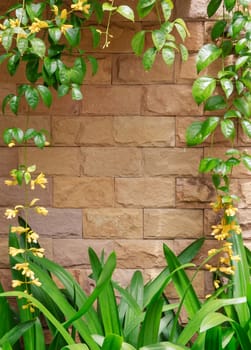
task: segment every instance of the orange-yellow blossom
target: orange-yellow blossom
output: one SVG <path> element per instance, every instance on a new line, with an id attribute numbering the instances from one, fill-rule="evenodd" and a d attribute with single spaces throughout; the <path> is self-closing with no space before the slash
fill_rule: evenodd
<path id="1" fill-rule="evenodd" d="M 34 277 L 34 273 L 29 267 L 29 263 L 27 262 L 23 262 L 25 263 L 20 263 L 14 264 L 16 265 L 12 268 L 19 271 L 23 271 L 21 273 L 28 278 L 32 279 L 36 278 Z"/>
<path id="2" fill-rule="evenodd" d="M 29 27 L 30 32 L 32 33 L 36 33 L 40 31 L 40 30 L 44 28 L 48 28 L 48 23 L 46 21 L 42 21 L 37 18 L 35 18 L 33 23 Z"/>
<path id="3" fill-rule="evenodd" d="M 39 206 L 37 206 L 33 209 L 35 209 L 36 213 L 41 215 L 46 216 L 48 214 L 48 210 L 46 208 Z"/>
<path id="4" fill-rule="evenodd" d="M 9 20 L 11 28 L 19 27 L 20 26 L 20 22 L 19 19 L 15 18 L 17 19 L 11 19 Z"/>
<path id="5" fill-rule="evenodd" d="M 74 4 L 71 5 L 72 10 L 75 11 L 81 11 L 85 13 L 85 14 L 89 14 L 90 4 L 86 4 L 87 2 L 87 0 L 78 0 L 78 2 Z"/>
<path id="6" fill-rule="evenodd" d="M 18 249 L 14 247 L 9 247 L 9 255 L 13 256 L 14 257 L 19 254 L 21 254 L 25 252 L 25 249 Z"/>
<path id="7" fill-rule="evenodd" d="M 66 31 L 69 29 L 73 28 L 73 25 L 69 24 L 63 24 L 60 28 L 61 32 L 65 35 Z"/>
<path id="8" fill-rule="evenodd" d="M 11 228 L 11 232 L 13 233 L 22 234 L 27 232 L 31 229 L 27 227 L 27 228 L 20 226 L 12 226 Z"/>
<path id="9" fill-rule="evenodd" d="M 35 232 L 31 230 L 27 233 L 27 235 L 26 240 L 27 238 L 28 243 L 33 243 L 31 242 L 36 243 L 37 243 L 39 238 L 39 235 Z"/>
<path id="10" fill-rule="evenodd" d="M 46 188 L 46 185 L 48 182 L 43 173 L 40 173 L 35 180 L 31 180 L 30 184 L 31 188 L 31 190 L 34 190 L 35 189 L 35 185 L 38 185 L 44 189 Z"/>

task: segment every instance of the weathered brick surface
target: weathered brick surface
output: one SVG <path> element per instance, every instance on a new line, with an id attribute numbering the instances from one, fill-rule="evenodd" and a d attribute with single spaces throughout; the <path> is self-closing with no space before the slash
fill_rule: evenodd
<path id="1" fill-rule="evenodd" d="M 175 239 L 180 238 L 201 237 L 203 234 L 203 210 L 185 209 L 144 209 L 144 237 L 147 238 Z"/>
<path id="2" fill-rule="evenodd" d="M 83 220 L 84 238 L 93 239 L 97 239 L 101 238 L 106 239 L 116 239 L 120 238 L 135 239 L 143 239 L 143 211 L 140 209 L 116 208 L 103 208 L 101 209 L 85 209 L 83 213 Z"/>
<path id="3" fill-rule="evenodd" d="M 143 117 L 138 116 L 134 117 L 114 117 L 114 138 L 116 143 L 137 146 L 174 146 L 175 134 L 175 119 L 172 117 Z"/>
<path id="4" fill-rule="evenodd" d="M 174 183 L 174 179 L 168 178 L 119 178 L 115 179 L 115 200 L 117 204 L 126 207 L 174 207 L 175 203 Z"/>
<path id="5" fill-rule="evenodd" d="M 55 207 L 64 208 L 70 207 L 74 208 L 97 207 L 106 207 L 113 206 L 114 202 L 114 183 L 113 179 L 109 178 L 73 177 L 56 177 L 54 180 L 54 199 L 53 203 Z"/>
<path id="6" fill-rule="evenodd" d="M 83 171 L 86 176 L 138 176 L 142 175 L 142 153 L 140 149 L 134 148 L 99 148 L 94 147 L 90 148 L 81 148 L 83 159 Z"/>
<path id="7" fill-rule="evenodd" d="M 154 148 L 148 148 L 143 150 L 144 158 L 144 171 L 147 176 L 187 175 L 197 176 L 198 170 L 198 165 L 202 156 L 202 150 L 198 149 L 190 149 L 184 148 L 182 149 L 172 148 L 173 149 L 167 148 L 158 149 Z"/>

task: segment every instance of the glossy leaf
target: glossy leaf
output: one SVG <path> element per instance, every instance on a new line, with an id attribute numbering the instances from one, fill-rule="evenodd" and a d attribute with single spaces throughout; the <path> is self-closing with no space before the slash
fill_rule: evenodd
<path id="1" fill-rule="evenodd" d="M 175 54 L 174 49 L 170 48 L 163 48 L 161 53 L 162 55 L 162 57 L 164 61 L 167 65 L 172 65 L 174 62 L 175 58 Z"/>
<path id="2" fill-rule="evenodd" d="M 154 48 L 150 48 L 146 50 L 143 56 L 143 65 L 145 70 L 150 70 L 152 67 L 156 57 L 157 52 Z"/>
<path id="3" fill-rule="evenodd" d="M 51 91 L 48 89 L 49 88 L 43 85 L 38 85 L 37 87 L 37 91 L 38 90 L 43 102 L 46 107 L 50 107 L 52 103 L 52 96 Z"/>
<path id="4" fill-rule="evenodd" d="M 236 0 L 224 0 L 224 4 L 226 8 L 226 10 L 230 12 L 234 7 L 236 3 Z"/>
<path id="5" fill-rule="evenodd" d="M 13 38 L 14 32 L 13 28 L 9 28 L 4 31 L 3 32 L 1 36 L 1 43 L 6 51 L 8 52 L 12 45 Z"/>
<path id="6" fill-rule="evenodd" d="M 229 79 L 224 78 L 220 80 L 220 83 L 222 88 L 225 93 L 225 94 L 228 99 L 233 92 L 234 88 L 232 81 Z"/>
<path id="7" fill-rule="evenodd" d="M 29 40 L 32 47 L 32 52 L 41 58 L 43 58 L 45 56 L 46 48 L 45 44 L 43 40 L 39 38 L 33 38 Z"/>
<path id="8" fill-rule="evenodd" d="M 219 165 L 220 161 L 218 158 L 203 158 L 200 163 L 199 167 L 199 171 L 203 173 L 206 173 L 211 171 L 216 167 Z"/>
<path id="9" fill-rule="evenodd" d="M 197 79 L 196 79 L 193 85 L 192 89 L 192 93 L 193 97 L 198 105 L 205 101 L 211 96 L 214 91 L 216 87 L 216 81 L 214 78 L 208 77 L 201 77 Z"/>
<path id="10" fill-rule="evenodd" d="M 251 156 L 246 154 L 241 157 L 243 158 L 241 158 L 243 163 L 248 170 L 251 171 Z"/>
<path id="11" fill-rule="evenodd" d="M 89 28 L 92 34 L 93 46 L 95 48 L 97 48 L 99 46 L 100 40 L 100 36 L 101 36 L 99 31 L 97 31 L 97 29 L 95 27 L 91 26 Z"/>
<path id="12" fill-rule="evenodd" d="M 221 130 L 225 138 L 232 140 L 234 139 L 235 135 L 235 127 L 234 122 L 230 119 L 226 119 L 221 121 Z"/>
<path id="13" fill-rule="evenodd" d="M 87 58 L 89 61 L 91 65 L 92 71 L 92 75 L 95 75 L 97 73 L 98 69 L 98 61 L 95 57 L 88 55 Z"/>
<path id="14" fill-rule="evenodd" d="M 134 22 L 134 12 L 131 7 L 130 7 L 127 5 L 120 5 L 116 10 L 117 14 L 118 13 L 125 18 L 130 20 L 130 21 Z"/>
<path id="15" fill-rule="evenodd" d="M 19 97 L 14 95 L 15 96 L 13 96 L 9 99 L 9 103 L 8 101 L 11 111 L 15 114 L 19 113 L 18 112 L 19 105 L 20 101 L 20 98 Z"/>
<path id="16" fill-rule="evenodd" d="M 189 33 L 185 23 L 181 18 L 179 18 L 174 21 L 174 25 L 182 40 L 183 41 L 185 41 L 186 38 Z"/>
<path id="17" fill-rule="evenodd" d="M 27 3 L 26 6 L 26 10 L 32 22 L 36 18 L 40 18 L 45 8 L 46 4 L 44 2 L 41 2 L 37 3 Z"/>
<path id="18" fill-rule="evenodd" d="M 29 60 L 26 65 L 26 70 L 25 70 L 27 81 L 28 79 L 31 83 L 35 83 L 37 81 L 39 74 L 38 75 L 39 63 L 39 59 L 37 58 L 33 58 Z"/>
<path id="19" fill-rule="evenodd" d="M 244 133 L 250 138 L 251 138 L 251 121 L 247 119 L 243 119 L 242 121 L 241 119 L 241 125 Z"/>
<path id="20" fill-rule="evenodd" d="M 57 68 L 57 60 L 52 58 L 46 57 L 45 58 L 43 62 L 44 66 L 44 67 L 49 76 L 53 75 L 56 72 Z"/>
<path id="21" fill-rule="evenodd" d="M 155 4 L 156 0 L 139 0 L 137 4 L 137 11 L 140 18 L 143 18 L 148 15 L 151 11 Z"/>
<path id="22" fill-rule="evenodd" d="M 227 23 L 225 20 L 220 20 L 216 22 L 213 27 L 211 31 L 211 36 L 212 40 L 215 40 L 223 35 L 224 31 L 226 27 Z"/>
<path id="23" fill-rule="evenodd" d="M 70 91 L 70 87 L 71 86 L 67 85 L 62 84 L 61 86 L 60 84 L 57 90 L 59 98 L 60 97 L 62 97 L 66 95 Z"/>
<path id="24" fill-rule="evenodd" d="M 209 17 L 212 17 L 216 12 L 219 8 L 222 2 L 222 0 L 210 0 L 210 1 L 207 7 L 207 13 Z"/>
<path id="25" fill-rule="evenodd" d="M 34 137 L 34 142 L 37 147 L 41 149 L 45 146 L 46 138 L 44 134 L 45 133 L 39 132 L 38 131 Z"/>
<path id="26" fill-rule="evenodd" d="M 199 73 L 200 72 L 207 67 L 218 58 L 221 56 L 222 52 L 222 50 L 215 45 L 213 44 L 205 44 L 199 51 L 196 61 L 197 72 Z"/>
<path id="27" fill-rule="evenodd" d="M 22 57 L 23 55 L 26 51 L 28 48 L 28 39 L 26 38 L 22 38 L 22 37 L 18 39 L 17 42 L 17 47 L 19 52 Z"/>
<path id="28" fill-rule="evenodd" d="M 215 95 L 217 96 L 213 96 L 209 97 L 205 104 L 204 109 L 206 111 L 213 111 L 223 109 L 225 109 L 227 106 L 225 99 L 221 96 L 219 95 Z"/>
<path id="29" fill-rule="evenodd" d="M 68 28 L 65 32 L 65 36 L 67 40 L 71 47 L 77 47 L 80 43 L 81 36 L 80 35 L 80 28 L 74 27 L 76 28 Z"/>
<path id="30" fill-rule="evenodd" d="M 153 31 L 152 32 L 152 38 L 155 48 L 156 46 L 157 51 L 160 51 L 163 47 L 165 43 L 166 39 L 166 36 L 164 31 L 160 29 L 158 29 Z"/>
<path id="31" fill-rule="evenodd" d="M 131 43 L 132 47 L 133 50 L 135 54 L 139 56 L 143 53 L 145 42 L 145 32 L 144 30 L 135 34 L 133 38 Z"/>
<path id="32" fill-rule="evenodd" d="M 165 21 L 168 21 L 171 15 L 173 7 L 173 2 L 170 0 L 164 0 L 166 1 L 161 1 L 161 6 L 163 14 Z"/>
<path id="33" fill-rule="evenodd" d="M 25 92 L 25 98 L 29 106 L 33 109 L 35 109 L 37 106 L 39 102 L 39 94 L 36 88 L 29 86 L 28 86 Z"/>
<path id="34" fill-rule="evenodd" d="M 73 100 L 82 100 L 83 96 L 79 85 L 75 84 L 72 84 L 72 93 L 71 95 Z"/>
<path id="35" fill-rule="evenodd" d="M 58 42 L 60 39 L 62 35 L 62 34 L 61 30 L 57 27 L 51 27 L 53 28 L 49 28 L 48 31 L 50 37 L 55 44 L 58 43 Z"/>
<path id="36" fill-rule="evenodd" d="M 180 50 L 182 61 L 187 61 L 189 56 L 188 49 L 182 44 L 179 45 L 180 49 Z"/>
<path id="37" fill-rule="evenodd" d="M 12 345 L 14 345 L 21 336 L 29 329 L 34 325 L 35 321 L 36 320 L 32 320 L 32 321 L 23 322 L 17 325 L 7 332 L 0 340 L 0 346 L 1 346 L 7 341 Z M 1 293 L 0 296 L 1 298 Z"/>
<path id="38" fill-rule="evenodd" d="M 9 60 L 8 61 L 7 66 L 8 72 L 12 77 L 16 72 L 20 62 L 20 55 L 18 54 L 14 54 L 16 55 L 11 56 Z"/>
<path id="39" fill-rule="evenodd" d="M 234 99 L 233 104 L 241 113 L 244 117 L 250 117 L 251 115 L 251 107 L 247 100 L 243 97 L 239 98 Z"/>

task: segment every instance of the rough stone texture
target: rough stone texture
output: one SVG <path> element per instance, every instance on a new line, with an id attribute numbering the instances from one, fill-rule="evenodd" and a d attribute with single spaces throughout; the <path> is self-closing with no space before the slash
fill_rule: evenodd
<path id="1" fill-rule="evenodd" d="M 150 176 L 154 176 L 187 175 L 196 176 L 198 172 L 198 165 L 202 156 L 202 150 L 198 149 L 194 149 L 180 148 L 181 149 L 173 148 L 164 148 L 160 149 L 152 148 L 148 148 L 143 150 L 144 160 L 144 167 L 145 175 Z"/>
<path id="2" fill-rule="evenodd" d="M 144 209 L 144 238 L 154 238 L 154 237 L 164 239 L 191 238 L 189 237 L 200 238 L 203 234 L 203 210 L 185 209 Z"/>
<path id="3" fill-rule="evenodd" d="M 201 107 L 197 106 L 192 97 L 190 85 L 157 85 L 155 86 L 147 86 L 146 89 L 144 109 L 144 114 L 149 115 L 149 114 L 172 115 L 186 115 L 191 114 L 196 115 L 200 115 L 202 111 Z"/>
<path id="4" fill-rule="evenodd" d="M 107 178 L 71 177 L 56 177 L 54 180 L 54 207 L 65 208 L 70 207 L 74 208 L 97 207 L 106 207 L 113 206 L 114 200 L 114 183 L 113 179 Z"/>
<path id="5" fill-rule="evenodd" d="M 100 145 L 105 146 L 114 144 L 113 135 L 113 117 L 82 117 L 78 118 L 74 117 L 68 117 L 64 118 L 60 117 L 54 117 L 53 120 L 53 143 L 60 145 Z"/>
<path id="6" fill-rule="evenodd" d="M 140 149 L 134 148 L 99 148 L 94 147 L 90 148 L 81 148 L 83 159 L 83 171 L 86 176 L 120 176 L 124 177 L 131 176 L 138 176 L 142 175 L 142 153 Z"/>
<path id="7" fill-rule="evenodd" d="M 114 138 L 116 143 L 135 146 L 174 146 L 175 134 L 175 119 L 172 117 L 146 117 L 137 116 L 133 117 L 115 117 L 113 127 L 114 125 Z"/>
<path id="8" fill-rule="evenodd" d="M 128 239 L 143 239 L 143 211 L 139 209 L 109 208 L 103 208 L 101 209 L 88 209 L 84 210 L 83 216 L 84 238 L 93 239 L 91 238 L 100 239 L 98 238 L 107 239 L 121 239 L 126 237 Z"/>
<path id="9" fill-rule="evenodd" d="M 115 179 L 115 199 L 117 204 L 126 207 L 174 207 L 175 203 L 174 184 L 174 179 L 168 178 L 123 178 L 119 179 Z"/>

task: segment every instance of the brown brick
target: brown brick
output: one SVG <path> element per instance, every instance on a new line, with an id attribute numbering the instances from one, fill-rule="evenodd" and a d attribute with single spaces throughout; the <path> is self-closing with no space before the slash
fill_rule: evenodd
<path id="1" fill-rule="evenodd" d="M 134 145 L 143 146 L 174 146 L 175 119 L 171 117 L 137 117 L 114 117 L 114 137 L 116 142 L 122 144 Z"/>
<path id="2" fill-rule="evenodd" d="M 9 266 L 9 262 L 8 245 L 8 239 L 6 238 L 2 238 L 0 241 L 0 252 L 1 250 L 0 259 L 0 267 L 3 268 L 8 268 Z"/>
<path id="3" fill-rule="evenodd" d="M 241 200 L 238 206 L 240 207 L 238 208 L 250 208 L 251 206 L 251 184 L 249 179 L 241 179 L 239 182 L 239 191 L 237 192 L 233 192 L 236 193 L 241 199 Z"/>
<path id="4" fill-rule="evenodd" d="M 200 115 L 202 112 L 202 108 L 197 106 L 192 97 L 190 85 L 158 85 L 154 86 L 147 86 L 146 89 L 145 102 L 144 109 L 144 113 L 149 115 L 150 114 L 173 115 L 187 115 L 191 114 L 196 115 Z"/>
<path id="5" fill-rule="evenodd" d="M 4 291 L 10 291 L 12 289 L 11 284 L 12 277 L 11 274 L 11 270 L 9 269 L 2 269 L 2 268 L 0 269 L 1 283 L 3 287 Z"/>
<path id="6" fill-rule="evenodd" d="M 2 207 L 20 205 L 24 205 L 25 197 L 24 187 L 16 186 L 7 186 L 4 184 L 4 180 L 6 180 L 6 176 L 5 178 L 0 178 L 0 189 L 1 187 L 0 196 L 0 202 Z M 28 192 L 29 200 L 35 198 L 40 198 L 39 205 L 48 206 L 52 205 L 51 204 L 51 180 L 52 179 L 48 178 L 48 183 L 46 189 L 41 189 L 43 188 L 38 187 L 33 191 L 29 190 Z"/>
<path id="7" fill-rule="evenodd" d="M 102 238 L 107 239 L 121 238 L 134 239 L 139 239 L 143 237 L 143 225 L 142 210 L 138 209 L 110 208 L 103 208 L 101 209 L 88 209 L 84 210 L 84 219 L 83 223 L 84 227 L 84 238 L 94 238 L 98 239 Z"/>
<path id="8" fill-rule="evenodd" d="M 144 238 L 162 238 L 166 239 L 183 238 L 197 238 L 203 235 L 203 210 L 185 209 L 144 209 Z"/>
<path id="9" fill-rule="evenodd" d="M 82 153 L 84 160 L 83 162 L 84 174 L 88 176 L 140 176 L 142 173 L 142 157 L 141 150 L 134 148 L 117 148 L 119 147 L 112 148 L 108 147 L 104 148 L 99 148 L 94 147 L 90 148 L 81 148 Z"/>
<path id="10" fill-rule="evenodd" d="M 190 54 L 188 60 L 184 62 L 180 63 L 178 73 L 178 77 L 177 75 L 178 82 L 183 81 L 191 80 L 193 81 L 198 78 L 198 75 L 196 69 L 196 58 L 197 54 Z"/>
<path id="11" fill-rule="evenodd" d="M 79 149 L 75 148 L 47 147 L 41 150 L 37 148 L 28 148 L 27 157 L 29 164 L 36 164 L 37 172 L 43 172 L 49 175 L 80 175 L 80 153 Z M 23 161 L 23 149 L 19 149 L 19 156 L 20 162 Z"/>
<path id="12" fill-rule="evenodd" d="M 186 0 L 182 0 L 182 1 L 179 0 L 179 2 L 176 1 L 175 11 L 175 15 L 179 17 L 186 18 L 206 18 L 207 16 L 207 6 L 208 4 L 207 0 L 203 0 L 191 1 L 187 2 Z"/>
<path id="13" fill-rule="evenodd" d="M 49 238 L 40 237 L 39 242 L 42 248 L 43 247 L 45 250 L 45 257 L 51 260 L 53 259 L 53 239 Z"/>
<path id="14" fill-rule="evenodd" d="M 141 105 L 141 101 L 143 93 L 143 90 L 141 86 L 90 86 L 86 87 L 86 85 L 83 89 L 84 96 L 82 104 L 82 113 L 87 114 L 92 114 L 104 116 L 107 115 L 136 115 L 140 114 Z M 98 95 L 98 101 L 93 97 Z"/>
<path id="15" fill-rule="evenodd" d="M 242 230 L 243 238 L 246 239 L 250 240 L 251 238 L 251 209 L 241 209 L 243 210 L 239 210 L 238 215 L 239 221 L 241 225 Z"/>
<path id="16" fill-rule="evenodd" d="M 61 145 L 103 145 L 105 146 L 114 144 L 113 135 L 113 117 L 71 117 L 67 118 L 57 117 L 53 117 L 53 143 Z"/>
<path id="17" fill-rule="evenodd" d="M 204 212 L 204 228 L 205 236 L 211 237 L 212 239 L 211 231 L 212 233 L 212 225 L 216 225 L 216 224 L 220 223 L 222 215 L 222 213 L 220 212 L 217 213 L 215 212 L 211 209 L 206 209 Z"/>
<path id="18" fill-rule="evenodd" d="M 5 148 L 1 147 L 0 150 L 1 167 L 0 174 L 1 172 L 1 176 L 8 176 L 10 172 L 10 170 L 15 169 L 16 169 L 18 165 L 17 158 L 18 160 L 17 153 L 17 148 L 11 149 L 10 149 L 6 146 Z"/>
<path id="19" fill-rule="evenodd" d="M 161 56 L 157 56 L 156 61 L 153 67 L 150 71 L 145 71 L 142 63 L 142 59 L 133 55 L 119 55 L 115 60 L 114 68 L 113 73 L 113 84 L 116 83 L 137 83 L 141 84 L 158 83 L 164 82 L 169 83 L 174 81 L 174 72 L 173 68 L 168 67 L 164 62 Z"/>
<path id="20" fill-rule="evenodd" d="M 48 216 L 44 217 L 34 214 L 29 216 L 29 225 L 42 237 L 65 238 L 81 238 L 83 230 L 82 225 L 82 209 L 64 209 L 48 208 Z"/>
<path id="21" fill-rule="evenodd" d="M 88 207 L 92 208 L 101 207 L 106 207 L 113 206 L 114 200 L 114 180 L 110 178 L 69 177 L 56 177 L 54 180 L 54 207 L 65 208 L 69 207 L 76 208 L 83 208 Z"/>
<path id="22" fill-rule="evenodd" d="M 215 191 L 212 184 L 210 183 L 209 179 L 203 178 L 177 178 L 176 188 L 177 202 L 177 207 L 195 208 L 199 208 L 208 207 L 210 203 L 214 201 L 215 197 Z"/>
<path id="23" fill-rule="evenodd" d="M 166 267 L 166 261 L 163 252 L 163 243 L 167 244 L 173 250 L 173 242 L 167 240 L 163 242 L 162 240 L 120 240 L 88 240 L 65 239 L 54 240 L 54 258 L 56 262 L 68 268 L 72 267 L 76 268 L 82 266 L 89 266 L 89 260 L 87 251 L 90 246 L 95 251 L 99 257 L 101 253 L 104 250 L 106 258 L 113 251 L 115 251 L 117 259 L 117 269 L 132 269 L 145 268 L 143 269 Z"/>
<path id="24" fill-rule="evenodd" d="M 174 193 L 174 179 L 168 178 L 129 178 L 120 178 L 115 179 L 116 202 L 120 205 L 127 207 L 157 207 L 155 208 L 164 207 L 174 207 L 175 202 Z"/>
<path id="25" fill-rule="evenodd" d="M 186 38 L 185 45 L 189 51 L 197 51 L 203 46 L 205 39 L 204 40 L 205 36 L 204 33 L 205 31 L 203 22 L 187 22 L 187 26 L 190 33 L 190 36 Z"/>
<path id="26" fill-rule="evenodd" d="M 177 175 L 192 175 L 196 176 L 198 173 L 198 168 L 202 154 L 202 149 L 189 149 L 185 148 L 181 149 L 177 148 L 163 148 L 159 149 L 153 148 L 148 148 L 143 150 L 144 158 L 144 171 L 147 176 L 154 176 Z"/>

